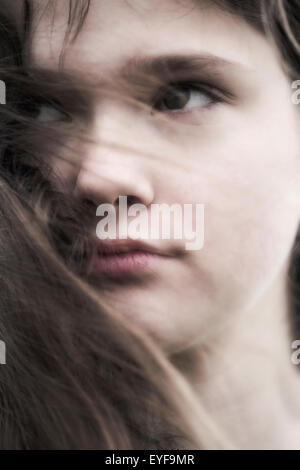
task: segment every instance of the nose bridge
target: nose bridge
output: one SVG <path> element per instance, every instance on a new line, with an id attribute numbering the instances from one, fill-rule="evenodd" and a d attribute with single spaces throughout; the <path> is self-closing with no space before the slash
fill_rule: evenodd
<path id="1" fill-rule="evenodd" d="M 114 104 L 110 106 L 101 106 L 101 110 L 96 114 L 88 135 L 93 139 L 93 143 L 86 145 L 82 156 L 75 187 L 76 194 L 83 198 L 92 200 L 97 205 L 102 202 L 114 203 L 120 195 L 128 196 L 145 205 L 149 205 L 153 199 L 154 195 L 150 174 L 147 170 L 143 157 L 137 149 L 136 143 L 137 123 L 137 116 L 133 119 L 133 113 L 121 106 Z"/>

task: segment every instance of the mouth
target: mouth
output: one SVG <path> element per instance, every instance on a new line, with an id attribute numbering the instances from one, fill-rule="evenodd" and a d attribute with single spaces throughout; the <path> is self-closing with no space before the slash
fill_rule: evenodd
<path id="1" fill-rule="evenodd" d="M 163 252 L 159 249 L 135 240 L 128 239 L 126 240 L 112 240 L 108 242 L 101 241 L 96 243 L 96 249 L 92 264 L 92 270 L 104 274 L 117 275 L 129 273 L 139 272 L 149 267 L 156 262 L 162 262 L 171 257 L 169 254 Z"/>

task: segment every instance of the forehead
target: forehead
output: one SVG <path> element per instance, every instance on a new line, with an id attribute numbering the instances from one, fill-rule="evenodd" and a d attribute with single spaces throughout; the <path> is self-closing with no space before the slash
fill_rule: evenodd
<path id="1" fill-rule="evenodd" d="M 228 61 L 240 63 L 246 67 L 253 68 L 258 60 L 264 61 L 269 52 L 267 41 L 242 20 L 216 8 L 209 1 L 189 0 L 142 0 L 92 0 L 88 15 L 76 41 L 68 47 L 65 60 L 65 67 L 80 74 L 86 71 L 97 74 L 101 70 L 102 75 L 110 75 L 133 57 L 151 57 L 152 55 L 189 54 L 193 53 L 219 56 Z M 31 63 L 55 69 L 58 67 L 59 57 L 63 44 L 69 16 L 69 0 L 50 1 L 42 0 L 33 0 L 33 14 L 32 35 L 29 52 Z"/>

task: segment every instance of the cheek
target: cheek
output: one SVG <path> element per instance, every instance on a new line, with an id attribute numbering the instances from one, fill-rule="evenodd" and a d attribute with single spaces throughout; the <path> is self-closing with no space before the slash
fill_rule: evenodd
<path id="1" fill-rule="evenodd" d="M 291 250 L 299 221 L 299 201 L 297 179 L 298 165 L 297 146 L 287 148 L 283 145 L 271 148 L 267 141 L 260 141 L 258 146 L 256 139 L 256 145 L 241 146 L 240 152 L 237 145 L 211 155 L 211 161 L 217 162 L 206 166 L 199 177 L 192 182 L 193 200 L 205 204 L 205 240 L 203 249 L 193 254 L 195 263 L 194 269 L 203 271 L 210 287 L 208 294 L 216 308 L 245 309 L 261 295 L 281 269 Z"/>

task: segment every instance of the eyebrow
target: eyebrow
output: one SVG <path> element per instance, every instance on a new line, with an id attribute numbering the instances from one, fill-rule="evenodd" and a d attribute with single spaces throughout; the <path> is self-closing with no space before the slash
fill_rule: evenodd
<path id="1" fill-rule="evenodd" d="M 97 78 L 92 84 L 99 86 L 105 85 L 114 78 L 118 77 L 129 81 L 136 77 L 137 73 L 141 73 L 144 77 L 153 76 L 167 80 L 191 79 L 195 76 L 200 76 L 212 80 L 217 79 L 224 76 L 224 72 L 237 73 L 248 73 L 253 69 L 249 66 L 239 62 L 229 60 L 212 54 L 204 53 L 184 53 L 142 56 L 136 55 L 128 59 L 111 74 L 101 74 L 101 68 L 94 64 L 91 65 L 95 69 Z M 50 73 L 53 78 L 64 76 L 64 72 L 55 69 L 46 65 L 39 66 L 36 59 L 35 64 L 31 69 L 46 75 Z M 76 72 L 71 71 L 71 75 L 84 79 L 86 76 L 86 72 Z M 70 74 L 68 71 L 66 77 Z"/>
<path id="2" fill-rule="evenodd" d="M 184 70 L 190 72 L 201 69 L 204 70 L 222 70 L 229 67 L 236 69 L 248 70 L 251 68 L 238 62 L 228 60 L 218 56 L 210 54 L 191 53 L 185 52 L 187 53 L 149 56 L 135 56 L 129 59 L 120 67 L 119 72 L 121 76 L 129 74 L 133 71 L 140 70 L 146 73 L 148 72 L 161 73 L 173 73 Z"/>

